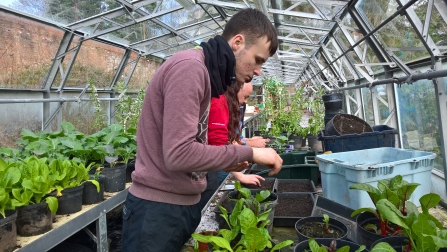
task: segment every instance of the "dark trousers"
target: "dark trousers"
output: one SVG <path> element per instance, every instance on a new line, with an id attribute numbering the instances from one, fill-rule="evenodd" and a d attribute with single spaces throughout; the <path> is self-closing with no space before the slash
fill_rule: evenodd
<path id="1" fill-rule="evenodd" d="M 134 196 L 130 193 L 128 193 L 123 209 L 122 252 L 135 252 L 139 251 L 144 252 L 176 252 L 180 251 L 182 247 L 190 238 L 198 226 L 201 220 L 201 209 L 198 204 L 189 206 L 176 205 L 150 201 L 141 199 Z"/>

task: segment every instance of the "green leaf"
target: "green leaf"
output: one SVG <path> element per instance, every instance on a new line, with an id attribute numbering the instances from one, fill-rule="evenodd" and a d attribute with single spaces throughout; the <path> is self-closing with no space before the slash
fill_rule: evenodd
<path id="1" fill-rule="evenodd" d="M 423 214 L 419 214 L 417 219 L 418 220 L 413 223 L 412 227 L 412 231 L 413 231 L 417 238 L 416 242 L 418 251 L 435 251 L 435 249 L 433 239 L 431 236 L 436 236 L 436 228 L 434 224 L 433 223 L 433 227 L 429 222 L 427 216 Z"/>
<path id="2" fill-rule="evenodd" d="M 347 245 L 342 247 L 338 249 L 337 248 L 337 252 L 349 252 L 350 251 L 350 247 Z"/>
<path id="3" fill-rule="evenodd" d="M 22 129 L 21 134 L 23 139 L 31 141 L 34 141 L 40 138 L 41 137 L 37 135 L 31 131 L 27 129 Z"/>
<path id="4" fill-rule="evenodd" d="M 88 180 L 86 181 L 90 182 L 96 186 L 98 194 L 100 191 L 100 185 L 98 181 L 94 180 Z"/>
<path id="5" fill-rule="evenodd" d="M 271 251 L 275 251 L 288 246 L 293 244 L 293 241 L 291 240 L 285 240 L 287 241 L 283 241 L 278 244 L 277 244 L 273 247 Z"/>
<path id="6" fill-rule="evenodd" d="M 211 242 L 221 248 L 224 248 L 229 251 L 233 251 L 231 247 L 229 242 L 225 239 L 221 237 L 213 236 L 211 236 L 210 239 Z"/>
<path id="7" fill-rule="evenodd" d="M 368 184 L 364 183 L 358 183 L 350 186 L 349 189 L 362 190 L 367 192 L 372 200 L 374 204 L 381 198 L 381 192 L 376 188 Z"/>
<path id="8" fill-rule="evenodd" d="M 46 203 L 47 203 L 50 210 L 53 214 L 56 214 L 58 207 L 58 201 L 56 197 L 50 196 L 45 198 Z"/>
<path id="9" fill-rule="evenodd" d="M 377 244 L 369 251 L 372 252 L 396 252 L 388 243 L 384 242 L 381 242 Z"/>
<path id="10" fill-rule="evenodd" d="M 9 167 L 5 174 L 4 173 L 0 179 L 0 187 L 5 188 L 10 188 L 20 180 L 21 175 L 20 170 L 16 167 Z M 0 174 L 1 176 L 1 172 Z"/>
<path id="11" fill-rule="evenodd" d="M 241 226 L 241 231 L 243 234 L 247 234 L 247 231 L 251 228 L 256 228 L 257 224 L 257 219 L 253 212 L 249 209 L 248 208 L 244 208 L 241 212 L 238 218 Z"/>
<path id="12" fill-rule="evenodd" d="M 420 204 L 421 202 L 421 207 L 423 210 L 424 214 L 427 214 L 429 209 L 434 207 L 437 206 L 440 201 L 441 197 L 438 194 L 430 193 L 422 196 L 419 200 Z"/>
<path id="13" fill-rule="evenodd" d="M 384 219 L 388 220 L 402 227 L 402 228 L 409 229 L 409 228 L 403 220 L 405 218 L 402 214 L 396 207 L 394 207 L 396 206 L 386 199 L 382 199 L 378 201 L 376 206 L 379 212 L 380 212 L 380 216 Z"/>

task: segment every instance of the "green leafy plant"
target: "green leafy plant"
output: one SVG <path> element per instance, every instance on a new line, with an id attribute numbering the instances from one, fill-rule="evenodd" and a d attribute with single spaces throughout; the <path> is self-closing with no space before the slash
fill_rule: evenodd
<path id="1" fill-rule="evenodd" d="M 382 199 L 386 199 L 404 214 L 405 214 L 407 210 L 406 205 L 407 201 L 419 184 L 415 183 L 408 183 L 407 181 L 403 180 L 401 175 L 398 175 L 390 179 L 379 180 L 376 188 L 366 183 L 358 183 L 350 186 L 349 189 L 362 190 L 368 193 L 376 209 L 372 208 L 361 208 L 354 211 L 350 216 L 354 216 L 362 212 L 369 212 L 377 216 L 379 223 L 379 229 L 373 224 L 369 224 L 363 228 L 380 234 L 384 236 L 394 234 L 399 231 L 389 226 L 387 220 L 382 215 L 380 211 L 377 207 L 377 203 Z"/>
<path id="2" fill-rule="evenodd" d="M 276 251 L 293 243 L 291 240 L 284 241 L 274 246 L 272 245 L 271 238 L 265 226 L 269 222 L 268 217 L 271 209 L 257 214 L 247 206 L 251 203 L 247 203 L 245 198 L 236 199 L 236 204 L 231 214 L 229 215 L 226 209 L 218 204 L 218 206 L 222 212 L 221 216 L 225 219 L 230 229 L 219 229 L 218 236 L 210 235 L 203 235 L 195 233 L 191 236 L 197 241 L 212 244 L 214 251 L 254 251 L 252 252 L 263 251 L 267 248 L 271 248 L 271 251 Z M 240 190 L 246 193 L 245 190 Z"/>
<path id="3" fill-rule="evenodd" d="M 104 113 L 100 103 L 98 93 L 94 83 L 93 79 L 90 78 L 88 81 L 89 81 L 89 87 L 91 91 L 90 96 L 90 97 L 93 101 L 93 102 L 95 109 L 95 119 L 94 126 L 97 127 L 101 128 L 105 126 L 106 124 L 107 119 L 107 115 Z"/>
<path id="4" fill-rule="evenodd" d="M 323 220 L 325 224 L 325 229 L 324 229 L 326 234 L 328 234 L 329 230 L 329 221 L 330 219 L 328 215 L 327 214 L 323 214 Z"/>
<path id="5" fill-rule="evenodd" d="M 125 133 L 132 129 L 136 130 L 141 111 L 143 102 L 145 95 L 145 89 L 140 89 L 137 94 L 132 96 L 128 94 L 127 89 L 124 85 L 125 84 L 121 82 L 117 84 L 116 91 L 120 93 L 119 100 L 116 105 L 115 117 L 118 123 L 122 125 Z"/>
<path id="6" fill-rule="evenodd" d="M 277 136 L 276 135 L 275 140 L 271 146 L 273 148 L 277 151 L 278 154 L 284 153 L 286 148 L 289 147 L 290 143 L 295 142 L 292 140 L 288 140 L 290 139 L 286 136 L 284 136 L 280 135 L 282 136 Z"/>
<path id="7" fill-rule="evenodd" d="M 38 158 L 35 156 L 30 156 L 17 164 L 21 174 L 20 181 L 17 183 L 20 183 L 21 187 L 14 187 L 12 190 L 13 199 L 11 199 L 14 206 L 25 206 L 31 204 L 37 204 L 45 200 L 52 213 L 56 213 L 58 206 L 57 198 L 49 195 L 50 192 L 54 190 L 54 180 L 50 173 L 46 158 Z"/>
<path id="8" fill-rule="evenodd" d="M 7 162 L 0 158 L 0 212 L 1 216 L 6 217 L 5 210 L 14 210 L 16 206 L 11 199 L 14 186 L 20 180 L 21 174 L 16 162 Z"/>
<path id="9" fill-rule="evenodd" d="M 321 245 L 321 246 L 312 238 L 310 238 L 308 242 L 309 243 L 309 247 L 312 252 L 348 252 L 350 251 L 350 247 L 347 245 L 342 247 L 338 249 L 336 248 L 337 246 L 337 240 L 334 240 L 331 242 L 329 247 L 324 246 L 326 245 Z M 356 250 L 356 252 L 360 252 L 366 249 L 366 246 L 362 245 L 359 249 Z"/>
<path id="10" fill-rule="evenodd" d="M 437 219 L 429 213 L 429 209 L 435 207 L 440 201 L 440 196 L 434 193 L 430 193 L 422 196 L 419 200 L 423 212 L 419 212 L 418 208 L 413 203 L 408 201 L 406 204 L 407 206 L 405 214 L 401 212 L 401 210 L 396 207 L 394 203 L 387 199 L 381 199 L 377 202 L 376 207 L 380 211 L 382 218 L 391 222 L 397 225 L 403 229 L 403 233 L 408 239 L 407 251 L 421 252 L 426 251 L 431 251 L 435 252 L 442 248 L 447 248 L 447 231 Z M 372 251 L 383 251 L 378 248 L 374 247 Z"/>

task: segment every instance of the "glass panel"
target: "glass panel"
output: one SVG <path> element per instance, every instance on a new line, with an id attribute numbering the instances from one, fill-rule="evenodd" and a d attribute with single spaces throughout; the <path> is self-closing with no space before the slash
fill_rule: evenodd
<path id="1" fill-rule="evenodd" d="M 432 11 L 432 14 L 429 25 L 429 34 L 435 43 L 439 48 L 441 52 L 447 52 L 447 40 L 445 39 L 447 35 L 447 25 L 437 9 L 434 4 Z M 423 24 L 424 24 L 427 10 L 428 0 L 421 0 L 412 7 Z"/>
<path id="2" fill-rule="evenodd" d="M 377 105 L 378 103 L 379 109 L 379 121 L 381 126 L 383 123 L 387 118 L 390 114 L 390 110 L 389 109 L 381 100 L 386 101 L 384 102 L 388 103 L 388 95 L 386 91 L 386 85 L 379 85 L 374 87 L 375 89 L 376 94 L 378 98 Z M 383 75 L 380 76 L 383 78 Z M 381 79 L 380 77 L 377 79 Z"/>
<path id="3" fill-rule="evenodd" d="M 347 99 L 351 110 L 351 114 L 360 117 L 358 116 L 362 116 L 358 114 L 355 114 L 358 109 L 360 104 L 358 104 L 351 99 Z M 350 89 L 352 90 L 348 90 L 348 94 L 355 100 L 357 100 L 357 93 L 355 89 Z M 352 84 L 348 86 L 355 86 Z M 348 110 L 344 111 L 347 112 L 347 111 Z"/>
<path id="4" fill-rule="evenodd" d="M 146 89 L 147 86 L 154 74 L 156 70 L 160 67 L 161 63 L 156 62 L 153 60 L 149 60 L 142 57 L 138 62 L 137 66 L 129 82 L 129 86 L 130 90 L 134 90 L 135 91 L 141 89 L 141 88 Z"/>
<path id="5" fill-rule="evenodd" d="M 120 3 L 113 1 L 109 1 L 105 5 L 103 1 L 89 0 L 87 1 L 14 1 L 10 6 L 14 9 L 54 21 L 66 25 L 84 19 L 121 7 Z"/>
<path id="6" fill-rule="evenodd" d="M 386 47 L 392 51 L 405 63 L 429 56 L 429 55 L 410 23 L 405 16 L 398 16 L 375 33 L 381 43 Z M 361 0 L 356 5 L 357 8 L 373 29 L 396 11 L 395 10 L 399 7 L 395 0 Z M 373 52 L 368 54 L 373 55 Z"/>
<path id="7" fill-rule="evenodd" d="M 157 18 L 160 21 L 176 29 L 202 21 L 210 19 L 210 17 L 197 5 L 193 10 L 189 11 L 184 9 L 174 12 L 167 14 Z M 219 14 L 216 12 L 214 7 L 209 7 L 208 12 L 215 17 Z"/>
<path id="8" fill-rule="evenodd" d="M 83 43 L 73 66 L 69 74 L 65 87 L 85 87 L 89 79 L 94 80 L 96 88 L 101 88 L 110 86 L 112 79 L 119 64 L 124 54 L 124 50 L 120 48 L 107 45 L 89 40 Z M 64 62 L 68 62 L 67 58 Z M 58 83 L 54 84 L 58 86 Z"/>
<path id="9" fill-rule="evenodd" d="M 102 128 L 95 125 L 95 117 L 96 119 L 95 111 L 95 107 L 92 101 L 83 101 L 79 103 L 75 102 L 67 102 L 63 104 L 62 111 L 62 121 L 70 122 L 74 125 L 77 130 L 85 134 L 92 134 L 100 130 Z M 109 108 L 110 101 L 100 101 L 102 112 L 106 115 Z M 104 94 L 98 93 L 99 98 L 110 98 L 110 94 Z M 57 129 L 55 120 L 53 120 L 52 125 L 52 129 L 55 130 Z M 105 119 L 104 123 L 107 125 L 107 121 Z M 89 94 L 84 95 L 88 96 Z"/>
<path id="10" fill-rule="evenodd" d="M 315 3 L 316 5 L 323 14 L 329 19 L 331 19 L 336 15 L 341 12 L 344 7 L 345 6 L 334 6 L 317 3 Z"/>
<path id="11" fill-rule="evenodd" d="M 371 92 L 369 88 L 362 88 L 361 91 L 363 99 L 364 108 L 365 118 L 364 120 L 370 125 L 372 126 L 375 125 L 374 122 L 374 118 L 373 105 L 371 97 Z"/>
<path id="12" fill-rule="evenodd" d="M 58 49 L 64 33 L 63 31 L 44 24 L 30 21 L 18 16 L 2 12 L 0 15 L 0 43 L 1 47 L 0 52 L 0 88 L 26 88 L 30 89 L 41 88 L 46 77 L 47 73 L 51 66 L 52 60 Z"/>
<path id="13" fill-rule="evenodd" d="M 22 129 L 28 129 L 34 132 L 37 132 L 41 130 L 42 120 L 42 107 L 44 106 L 34 103 L 13 103 L 9 104 L 0 104 L 0 121 L 0 147 L 17 147 L 15 143 L 21 136 Z M 33 92 L 14 92 L 14 93 L 2 91 L 0 94 L 0 99 L 9 99 L 12 97 L 19 99 L 42 99 L 41 93 Z"/>
<path id="14" fill-rule="evenodd" d="M 401 134 L 403 141 L 403 147 L 407 149 L 411 149 L 429 151 L 433 152 L 437 154 L 435 161 L 434 167 L 443 171 L 442 162 L 442 157 L 440 154 L 440 135 L 438 125 L 438 116 L 436 106 L 436 100 L 433 83 L 431 80 L 421 80 L 411 85 L 402 85 L 402 87 L 397 89 L 397 96 L 399 103 L 399 107 L 401 126 Z"/>
<path id="15" fill-rule="evenodd" d="M 390 16 L 395 13 L 399 6 L 395 0 L 359 0 L 355 6 L 360 14 L 364 17 L 373 28 L 377 26 Z"/>
<path id="16" fill-rule="evenodd" d="M 306 18 L 293 16 L 283 15 L 277 15 L 281 23 L 286 24 L 297 25 L 310 27 L 326 29 L 331 29 L 334 23 L 330 21 L 319 20 L 315 19 Z"/>

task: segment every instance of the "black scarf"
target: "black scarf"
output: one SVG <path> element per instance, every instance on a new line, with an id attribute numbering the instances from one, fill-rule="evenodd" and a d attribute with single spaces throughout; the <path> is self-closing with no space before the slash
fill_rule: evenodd
<path id="1" fill-rule="evenodd" d="M 203 49 L 205 57 L 205 64 L 207 69 L 209 73 L 211 84 L 211 96 L 217 98 L 227 90 L 227 86 L 231 85 L 236 81 L 235 74 L 235 66 L 236 62 L 234 54 L 227 41 L 221 36 L 218 35 L 212 38 L 207 42 L 202 42 L 200 45 Z"/>

